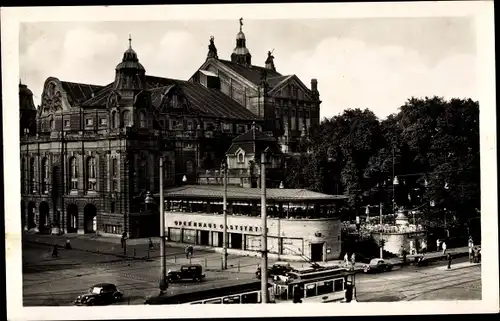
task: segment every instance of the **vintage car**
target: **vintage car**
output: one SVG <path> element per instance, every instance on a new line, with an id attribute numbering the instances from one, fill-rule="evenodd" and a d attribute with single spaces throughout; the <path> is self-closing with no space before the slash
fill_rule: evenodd
<path id="1" fill-rule="evenodd" d="M 268 277 L 279 276 L 283 276 L 290 272 L 294 271 L 294 270 L 290 265 L 288 262 L 276 262 L 269 268 L 268 269 Z M 261 277 L 261 270 L 260 265 L 255 273 L 255 274 L 258 279 L 262 278 Z"/>
<path id="2" fill-rule="evenodd" d="M 97 305 L 105 305 L 120 301 L 123 299 L 123 292 L 117 289 L 116 285 L 109 283 L 101 283 L 93 286 L 89 289 L 88 293 L 83 294 L 78 296 L 74 302 L 75 305 L 84 305 L 88 306 Z"/>
<path id="3" fill-rule="evenodd" d="M 365 264 L 363 267 L 363 271 L 366 273 L 375 272 L 382 272 L 389 271 L 393 269 L 393 265 L 391 263 L 379 258 L 375 258 L 371 260 L 369 264 Z"/>
<path id="4" fill-rule="evenodd" d="M 167 278 L 168 282 L 172 283 L 176 281 L 183 280 L 192 280 L 200 282 L 205 279 L 205 275 L 203 272 L 203 267 L 199 264 L 194 264 L 190 265 L 185 265 L 181 266 L 179 270 L 169 270 L 167 274 Z"/>

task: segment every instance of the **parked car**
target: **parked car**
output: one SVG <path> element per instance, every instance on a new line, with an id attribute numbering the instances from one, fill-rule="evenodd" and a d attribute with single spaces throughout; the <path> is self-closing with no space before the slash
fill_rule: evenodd
<path id="1" fill-rule="evenodd" d="M 185 265 L 181 266 L 179 270 L 169 270 L 167 274 L 167 280 L 172 283 L 176 281 L 183 280 L 192 280 L 200 282 L 205 279 L 205 275 L 203 272 L 203 267 L 199 264 L 193 264 L 191 265 Z"/>
<path id="2" fill-rule="evenodd" d="M 288 262 L 277 262 L 271 266 L 268 270 L 268 277 L 271 277 L 281 275 L 285 275 L 289 272 L 295 271 L 296 270 L 292 268 Z M 257 278 L 260 279 L 261 277 L 261 270 L 260 265 L 255 273 Z"/>
<path id="3" fill-rule="evenodd" d="M 109 283 L 101 283 L 93 286 L 89 289 L 88 293 L 83 294 L 78 296 L 74 302 L 75 305 L 84 305 L 88 306 L 97 305 L 105 305 L 114 303 L 123 300 L 123 292 L 117 289 L 116 285 Z"/>
<path id="4" fill-rule="evenodd" d="M 366 273 L 375 272 L 383 272 L 392 270 L 393 266 L 391 263 L 379 258 L 375 258 L 371 260 L 369 264 L 365 264 L 363 267 L 363 271 Z"/>

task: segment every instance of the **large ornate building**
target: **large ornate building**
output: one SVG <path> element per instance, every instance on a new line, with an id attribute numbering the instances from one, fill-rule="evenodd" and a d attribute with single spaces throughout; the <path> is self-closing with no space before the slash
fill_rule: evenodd
<path id="1" fill-rule="evenodd" d="M 159 175 L 158 158 L 164 158 L 164 187 L 198 182 L 200 174 L 219 167 L 234 138 L 256 127 L 266 134 L 278 138 L 284 152 L 292 151 L 300 135 L 305 133 L 307 127 L 319 121 L 319 96 L 314 79 L 310 91 L 295 75 L 283 76 L 276 71 L 271 53 L 264 68 L 253 66 L 241 27 L 237 37 L 237 44 L 230 61 L 220 60 L 212 37 L 207 59 L 189 81 L 148 76 L 130 42 L 117 67 L 114 81 L 104 86 L 66 82 L 50 76 L 45 82 L 40 106 L 35 108 L 31 91 L 23 84 L 19 85 L 20 106 L 22 222 L 25 229 L 47 232 L 121 234 L 126 231 L 130 237 L 143 237 L 159 233 L 157 206 L 144 202 L 147 192 L 157 193 L 159 189 Z"/>

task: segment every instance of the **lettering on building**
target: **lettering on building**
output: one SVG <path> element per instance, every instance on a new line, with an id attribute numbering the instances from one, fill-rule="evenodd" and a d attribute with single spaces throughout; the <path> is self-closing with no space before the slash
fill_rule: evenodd
<path id="1" fill-rule="evenodd" d="M 174 225 L 177 226 L 196 227 L 201 228 L 205 228 L 218 230 L 223 230 L 224 226 L 225 225 L 221 224 L 218 225 L 214 223 L 199 222 L 187 221 L 174 221 Z M 257 226 L 235 225 L 229 225 L 227 226 L 229 230 L 251 232 L 257 232 L 262 231 L 262 228 L 261 228 Z M 269 231 L 269 228 L 267 228 L 267 231 Z"/>

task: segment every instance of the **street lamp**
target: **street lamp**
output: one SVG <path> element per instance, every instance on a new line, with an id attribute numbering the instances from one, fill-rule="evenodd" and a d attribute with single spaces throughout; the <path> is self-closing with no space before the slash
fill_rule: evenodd
<path id="1" fill-rule="evenodd" d="M 155 204 L 154 198 L 152 197 L 150 192 L 148 190 L 146 193 L 144 203 L 145 201 L 146 213 L 148 210 L 147 205 L 150 204 Z"/>
<path id="2" fill-rule="evenodd" d="M 261 274 L 261 289 L 262 293 L 261 297 L 263 305 L 268 303 L 268 277 L 267 268 L 268 264 L 267 243 L 267 221 L 266 184 L 266 180 L 265 165 L 267 162 L 267 156 L 270 151 L 268 146 L 261 154 L 261 208 L 262 232 L 261 247 L 262 251 Z"/>
<path id="3" fill-rule="evenodd" d="M 227 250 L 228 237 L 227 232 L 227 165 L 225 161 L 223 161 L 221 165 L 221 170 L 223 173 L 223 222 L 224 220 L 223 229 L 223 250 L 222 265 L 222 269 L 227 269 L 227 255 L 228 257 Z"/>
<path id="4" fill-rule="evenodd" d="M 159 157 L 159 165 L 160 171 L 159 169 L 160 176 L 159 174 L 160 202 L 159 206 L 160 216 L 160 245 L 161 267 L 161 271 L 159 287 L 161 296 L 168 287 L 166 272 L 165 239 L 165 222 L 164 201 L 163 182 L 164 176 L 163 161 L 163 157 Z"/>

